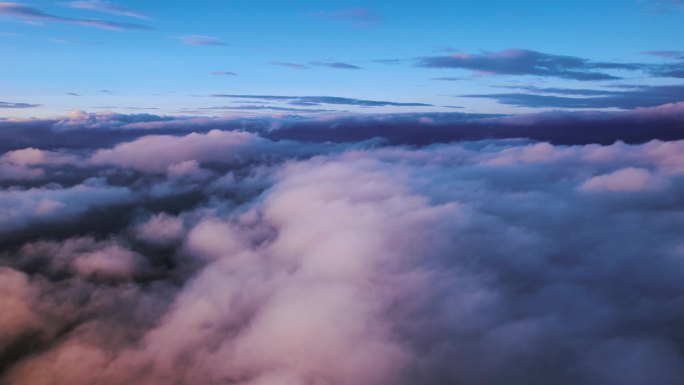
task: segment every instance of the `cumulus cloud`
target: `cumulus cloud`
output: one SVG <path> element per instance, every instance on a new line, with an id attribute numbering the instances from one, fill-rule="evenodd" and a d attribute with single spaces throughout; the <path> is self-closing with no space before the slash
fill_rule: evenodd
<path id="1" fill-rule="evenodd" d="M 7 152 L 0 157 L 0 162 L 4 162 L 27 166 L 36 165 L 56 165 L 67 164 L 76 162 L 77 157 L 72 155 L 57 152 L 47 151 L 29 147 L 22 149 L 10 151 Z"/>
<path id="2" fill-rule="evenodd" d="M 93 154 L 91 160 L 92 164 L 111 164 L 121 167 L 125 167 L 147 172 L 168 172 L 176 176 L 200 171 L 197 161 L 238 162 L 242 156 L 253 154 L 263 145 L 269 145 L 266 141 L 252 134 L 244 132 L 233 132 L 213 130 L 205 134 L 192 133 L 184 137 L 170 136 L 147 136 L 134 141 L 120 144 L 111 149 L 101 150 Z M 154 153 L 154 157 L 149 156 Z"/>
<path id="3" fill-rule="evenodd" d="M 172 216 L 162 212 L 151 217 L 146 221 L 135 226 L 135 236 L 140 239 L 146 242 L 163 245 L 168 244 L 172 244 L 181 240 L 184 233 L 184 223 L 182 219 L 178 217 Z"/>
<path id="4" fill-rule="evenodd" d="M 603 191 L 614 192 L 626 192 L 654 190 L 663 187 L 664 181 L 650 173 L 648 169 L 630 167 L 621 169 L 605 175 L 601 175 L 593 177 L 582 184 L 580 188 L 585 191 L 599 192 Z"/>
<path id="5" fill-rule="evenodd" d="M 376 385 L 466 383 L 511 384 L 679 384 L 684 375 L 680 328 L 684 245 L 680 237 L 684 141 L 569 146 L 519 139 L 365 148 L 348 144 L 331 153 L 329 147 L 299 149 L 245 132 L 214 132 L 173 137 L 152 135 L 95 152 L 92 158 L 107 164 L 99 171 L 114 180 L 128 180 L 128 188 L 152 200 L 125 207 L 124 226 L 101 235 L 37 236 L 0 252 L 0 382 L 9 384 L 88 383 L 127 384 L 289 384 L 312 383 Z M 107 190 L 118 189 L 92 180 L 69 188 L 45 187 L 2 191 L 32 203 L 7 206 L 27 208 L 15 214 L 30 223 L 42 198 L 65 204 L 44 210 L 65 210 L 76 201 L 83 206 L 107 201 L 104 191 L 75 192 L 85 186 Z M 143 193 L 214 162 L 232 164 L 233 155 L 254 152 L 282 153 L 269 163 L 259 158 L 205 176 L 210 183 L 190 184 L 200 199 L 175 199 Z M 38 152 L 28 151 L 8 156 L 29 164 L 43 160 Z M 65 226 L 77 219 L 65 212 L 52 219 Z M 144 173 L 123 179 L 130 168 Z"/>
<path id="6" fill-rule="evenodd" d="M 7 189 L 0 191 L 0 207 L 4 213 L 0 220 L 0 233 L 19 229 L 35 223 L 53 222 L 75 217 L 97 207 L 130 202 L 133 198 L 132 192 L 126 187 L 110 186 L 100 179 L 88 179 L 82 183 L 71 187 L 64 187 L 56 184 L 26 189 Z"/>

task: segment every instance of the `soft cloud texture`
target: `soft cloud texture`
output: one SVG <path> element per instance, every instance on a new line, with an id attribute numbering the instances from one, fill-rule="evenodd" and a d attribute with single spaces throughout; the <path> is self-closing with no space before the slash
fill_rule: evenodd
<path id="1" fill-rule="evenodd" d="M 0 252 L 0 382 L 8 384 L 224 384 L 459 384 L 680 384 L 684 374 L 680 330 L 684 245 L 681 239 L 684 141 L 567 145 L 519 139 L 477 141 L 414 146 L 344 144 L 330 145 L 276 141 L 245 131 L 212 130 L 205 133 L 144 136 L 106 148 L 55 151 L 37 147 L 4 152 L 0 166 L 50 169 L 40 181 L 28 180 L 2 190 L 6 216 L 0 226 L 3 231 L 26 230 Z M 678 116 L 676 105 L 636 112 L 636 116 Z M 25 226 L 49 222 L 65 230 L 35 233 Z M 528 124 L 547 117 L 532 115 L 505 124 Z M 65 171 L 71 184 L 62 186 L 49 181 L 67 178 L 53 169 Z M 97 222 L 110 224 L 92 232 L 84 227 Z M 117 204 L 118 210 L 99 210 Z"/>
<path id="2" fill-rule="evenodd" d="M 218 37 L 213 36 L 197 35 L 185 35 L 181 36 L 177 36 L 173 37 L 188 45 L 211 46 L 230 46 L 230 44 L 224 42 Z"/>
<path id="3" fill-rule="evenodd" d="M 102 29 L 122 31 L 129 30 L 142 30 L 151 29 L 148 26 L 126 22 L 110 21 L 96 19 L 74 18 L 54 15 L 21 3 L 9 2 L 0 2 L 0 16 L 3 16 L 31 22 L 54 22 L 71 24 Z"/>
<path id="4" fill-rule="evenodd" d="M 96 207 L 130 202 L 133 198 L 131 191 L 125 187 L 110 186 L 100 179 L 87 179 L 83 183 L 69 187 L 65 187 L 55 184 L 26 189 L 5 189 L 0 192 L 0 207 L 4 213 L 0 219 L 0 233 L 16 230 L 35 223 L 54 222 L 74 217 Z"/>
<path id="5" fill-rule="evenodd" d="M 140 19 L 149 20 L 150 18 L 142 12 L 116 5 L 108 1 L 100 0 L 80 0 L 78 1 L 72 1 L 67 3 L 67 6 L 72 8 L 81 9 L 111 14 L 136 18 Z"/>
<path id="6" fill-rule="evenodd" d="M 377 25 L 381 20 L 380 15 L 368 9 L 362 8 L 351 8 L 337 11 L 325 12 L 324 11 L 311 13 L 313 17 L 324 19 L 340 20 L 352 22 L 355 26 L 363 28 L 371 27 Z"/>

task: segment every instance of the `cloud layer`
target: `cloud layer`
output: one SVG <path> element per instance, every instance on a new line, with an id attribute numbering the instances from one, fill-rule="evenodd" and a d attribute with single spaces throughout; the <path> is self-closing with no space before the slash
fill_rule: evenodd
<path id="1" fill-rule="evenodd" d="M 680 228 L 684 223 L 684 140 L 599 144 L 561 145 L 535 140 L 482 138 L 478 140 L 425 144 L 414 135 L 432 127 L 475 118 L 466 114 L 415 120 L 412 143 L 395 145 L 388 139 L 359 141 L 348 126 L 383 122 L 382 115 L 369 120 L 338 120 L 326 129 L 346 139 L 338 143 L 274 138 L 274 133 L 293 135 L 288 122 L 262 121 L 269 130 L 246 130 L 247 122 L 76 113 L 58 121 L 3 122 L 2 131 L 14 123 L 22 130 L 40 129 L 73 139 L 92 131 L 108 135 L 87 137 L 82 146 L 56 148 L 53 141 L 3 150 L 0 160 L 0 260 L 0 384 L 235 384 L 252 385 L 317 383 L 374 385 L 397 384 L 645 384 L 680 385 L 683 377 L 684 249 Z M 643 119 L 647 124 L 682 113 L 677 105 L 623 114 L 577 115 L 575 122 Z M 560 118 L 558 114 L 478 118 L 502 127 L 549 127 Z"/>

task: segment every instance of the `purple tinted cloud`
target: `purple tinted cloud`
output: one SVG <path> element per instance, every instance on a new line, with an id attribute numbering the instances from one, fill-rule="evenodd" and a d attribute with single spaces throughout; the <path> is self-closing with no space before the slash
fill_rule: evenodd
<path id="1" fill-rule="evenodd" d="M 230 46 L 230 44 L 224 42 L 218 37 L 213 36 L 197 35 L 184 35 L 182 36 L 174 36 L 174 38 L 179 40 L 185 44 L 191 45 L 206 46 Z"/>
<path id="2" fill-rule="evenodd" d="M 0 155 L 0 175 L 28 177 L 0 190 L 0 358 L 0 384 L 40 384 L 46 379 L 59 384 L 295 384 L 430 385 L 453 384 L 638 384 L 679 385 L 684 375 L 682 344 L 684 249 L 681 234 L 684 181 L 684 141 L 566 145 L 520 139 L 496 140 L 490 127 L 499 123 L 492 117 L 476 131 L 486 140 L 417 146 L 394 146 L 380 140 L 335 144 L 273 139 L 244 131 L 244 119 L 233 129 L 178 133 L 182 125 L 197 130 L 226 121 L 179 118 L 164 120 L 142 115 L 75 115 L 61 119 L 60 133 L 77 138 L 87 132 L 132 131 L 135 124 L 167 124 L 170 135 L 146 134 L 111 145 L 91 136 L 89 149 L 62 149 L 59 153 L 27 147 Z M 510 130 L 537 124 L 540 134 L 554 129 L 559 121 L 587 136 L 596 130 L 585 123 L 592 119 L 619 126 L 657 115 L 683 117 L 681 105 L 624 113 L 521 116 L 508 120 Z M 384 123 L 390 133 L 407 132 L 401 122 L 414 121 L 413 134 L 431 137 L 435 125 L 447 132 L 474 116 L 462 115 L 430 117 L 360 116 L 316 127 L 319 133 L 343 133 L 353 124 L 364 130 Z M 264 119 L 265 133 L 282 131 L 290 121 Z M 26 121 L 23 130 L 49 125 L 49 121 Z M 643 126 L 645 133 L 662 126 L 651 119 Z"/>
<path id="3" fill-rule="evenodd" d="M 33 108 L 42 106 L 40 104 L 20 103 L 4 102 L 0 101 L 0 108 Z"/>
<path id="4" fill-rule="evenodd" d="M 542 108 L 546 107 L 563 108 L 611 108 L 632 109 L 640 107 L 653 107 L 665 104 L 684 102 L 684 85 L 673 85 L 671 86 L 643 86 L 624 91 L 616 91 L 546 88 L 525 87 L 521 88 L 538 93 L 505 93 L 474 95 L 463 95 L 466 97 L 487 98 L 496 100 L 500 103 L 518 106 Z M 558 95 L 579 95 L 571 97 Z"/>
<path id="5" fill-rule="evenodd" d="M 438 77 L 434 78 L 431 78 L 431 80 L 440 81 L 458 81 L 467 80 L 467 78 L 457 77 Z"/>
<path id="6" fill-rule="evenodd" d="M 5 2 L 0 2 L 0 16 L 14 18 L 26 21 L 39 22 L 57 22 L 85 26 L 102 29 L 122 31 L 123 30 L 141 30 L 150 29 L 152 28 L 144 25 L 131 23 L 101 20 L 97 19 L 74 18 L 58 16 L 46 13 L 36 8 L 31 7 L 21 3 Z"/>
<path id="7" fill-rule="evenodd" d="M 296 63 L 272 60 L 268 63 L 275 66 L 285 67 L 295 69 L 306 69 L 310 68 L 305 65 Z"/>
<path id="8" fill-rule="evenodd" d="M 671 12 L 677 10 L 684 10 L 684 0 L 638 0 L 639 2 L 644 4 L 647 6 L 646 11 L 654 13 L 664 13 Z"/>
<path id="9" fill-rule="evenodd" d="M 211 96 L 218 97 L 249 99 L 269 100 L 276 101 L 288 101 L 292 104 L 303 105 L 333 104 L 342 105 L 353 105 L 369 107 L 390 106 L 412 106 L 416 107 L 425 106 L 431 106 L 430 104 L 420 103 L 410 103 L 383 101 L 379 101 L 359 99 L 330 96 L 293 96 L 271 95 L 246 95 L 224 94 L 217 94 Z"/>
<path id="10" fill-rule="evenodd" d="M 379 63 L 387 65 L 395 65 L 402 64 L 400 63 L 407 61 L 403 59 L 376 59 L 372 61 L 378 63 Z"/>
<path id="11" fill-rule="evenodd" d="M 85 0 L 81 1 L 73 1 L 66 3 L 68 7 L 93 11 L 136 18 L 140 19 L 149 20 L 149 16 L 141 12 L 128 8 L 116 5 L 108 1 L 98 0 Z"/>
<path id="12" fill-rule="evenodd" d="M 314 66 L 319 66 L 340 69 L 346 69 L 359 70 L 363 68 L 361 67 L 347 63 L 339 62 L 329 62 L 316 61 L 309 63 Z"/>
<path id="13" fill-rule="evenodd" d="M 684 78 L 684 61 L 677 63 L 669 63 L 658 65 L 652 66 L 650 72 L 653 76 L 664 77 L 680 78 Z"/>
<path id="14" fill-rule="evenodd" d="M 211 75 L 220 76 L 238 76 L 236 73 L 228 71 L 214 71 L 210 73 Z"/>
<path id="15" fill-rule="evenodd" d="M 645 51 L 641 54 L 656 56 L 668 59 L 684 59 L 684 51 L 664 50 L 654 50 L 650 51 Z"/>
<path id="16" fill-rule="evenodd" d="M 143 114 L 82 113 L 58 119 L 0 120 L 0 152 L 30 147 L 52 149 L 68 148 L 81 151 L 98 146 L 111 146 L 147 135 L 184 135 L 194 132 L 208 132 L 213 129 L 240 130 L 256 133 L 273 140 L 296 140 L 307 143 L 350 142 L 362 142 L 376 138 L 390 144 L 424 145 L 462 140 L 480 140 L 490 138 L 529 138 L 561 144 L 613 143 L 617 141 L 640 143 L 654 139 L 667 140 L 684 139 L 681 125 L 684 120 L 684 102 L 651 108 L 619 112 L 573 111 L 504 116 L 500 115 L 457 113 L 352 114 L 346 113 L 337 116 L 328 114 L 324 117 L 294 114 L 279 117 L 265 116 L 235 117 L 174 117 Z M 298 102 L 292 99 L 277 99 L 285 103 Z M 312 102 L 307 107 L 319 105 Z M 239 98 L 245 95 L 234 95 Z"/>
<path id="17" fill-rule="evenodd" d="M 251 111 L 259 111 L 264 110 L 290 112 L 315 113 L 328 112 L 338 112 L 337 110 L 321 109 L 306 109 L 302 108 L 282 107 L 262 105 L 242 105 L 238 106 L 221 106 L 202 108 L 209 110 L 228 110 Z M 306 105 L 310 105 L 315 106 L 319 104 L 303 104 Z"/>
<path id="18" fill-rule="evenodd" d="M 311 13 L 312 16 L 317 18 L 339 20 L 347 21 L 352 23 L 356 26 L 362 28 L 371 27 L 376 25 L 383 19 L 376 13 L 364 8 L 350 8 L 342 10 L 329 12 L 320 11 L 320 12 Z"/>
<path id="19" fill-rule="evenodd" d="M 595 70 L 600 69 L 640 70 L 642 66 L 635 64 L 596 62 L 577 57 L 548 54 L 524 49 L 510 49 L 496 52 L 476 54 L 462 53 L 456 53 L 446 56 L 430 56 L 419 58 L 417 62 L 417 66 L 429 68 L 447 68 L 471 70 L 481 74 L 496 75 L 527 75 L 564 78 L 583 81 L 620 79 L 619 77 Z"/>

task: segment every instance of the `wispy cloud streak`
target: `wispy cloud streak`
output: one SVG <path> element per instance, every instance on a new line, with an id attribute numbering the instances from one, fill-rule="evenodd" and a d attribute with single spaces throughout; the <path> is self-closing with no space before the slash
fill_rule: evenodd
<path id="1" fill-rule="evenodd" d="M 40 10 L 21 3 L 7 2 L 0 2 L 0 16 L 8 17 L 30 22 L 56 22 L 84 26 L 102 29 L 122 31 L 125 30 L 142 30 L 151 29 L 151 27 L 133 23 L 110 21 L 95 19 L 75 18 L 59 16 L 47 13 Z"/>
<path id="2" fill-rule="evenodd" d="M 73 8 L 94 11 L 104 13 L 135 18 L 146 20 L 150 20 L 150 17 L 143 13 L 130 8 L 128 8 L 116 5 L 108 1 L 98 0 L 84 0 L 82 1 L 73 1 L 66 3 L 67 6 Z"/>
<path id="3" fill-rule="evenodd" d="M 350 8 L 342 10 L 327 12 L 324 11 L 311 13 L 310 15 L 317 18 L 337 20 L 347 21 L 358 27 L 363 28 L 371 27 L 379 24 L 382 19 L 379 14 L 365 8 Z"/>

